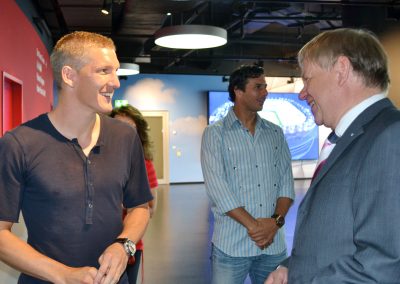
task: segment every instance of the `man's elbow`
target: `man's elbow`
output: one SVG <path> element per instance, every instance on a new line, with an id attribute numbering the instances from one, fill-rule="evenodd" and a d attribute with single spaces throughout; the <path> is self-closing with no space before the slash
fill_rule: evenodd
<path id="1" fill-rule="evenodd" d="M 149 212 L 149 206 L 147 201 L 146 203 L 130 208 L 127 209 L 128 214 L 129 213 L 133 211 L 140 212 L 140 211 L 145 212 L 145 211 Z"/>

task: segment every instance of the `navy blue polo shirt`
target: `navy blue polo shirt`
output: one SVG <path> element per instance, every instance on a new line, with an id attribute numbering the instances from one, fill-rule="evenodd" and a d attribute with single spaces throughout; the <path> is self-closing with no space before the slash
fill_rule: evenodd
<path id="1" fill-rule="evenodd" d="M 46 113 L 7 133 L 0 140 L 0 220 L 17 223 L 19 214 L 22 210 L 28 233 L 28 243 L 38 251 L 66 265 L 75 267 L 88 266 L 98 267 L 98 258 L 120 233 L 122 229 L 121 204 L 128 208 L 143 204 L 152 199 L 147 177 L 141 142 L 135 130 L 123 122 L 101 115 L 101 128 L 98 142 L 86 157 L 76 139 L 68 140 L 53 127 Z M 23 274 L 19 283 L 43 283 Z"/>

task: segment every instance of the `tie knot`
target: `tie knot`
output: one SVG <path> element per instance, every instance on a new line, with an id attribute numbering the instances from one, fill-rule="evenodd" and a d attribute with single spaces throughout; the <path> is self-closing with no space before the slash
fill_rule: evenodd
<path id="1" fill-rule="evenodd" d="M 334 131 L 332 131 L 329 135 L 327 139 L 328 139 L 330 143 L 334 144 L 338 141 L 339 137 L 339 135 L 338 137 Z"/>

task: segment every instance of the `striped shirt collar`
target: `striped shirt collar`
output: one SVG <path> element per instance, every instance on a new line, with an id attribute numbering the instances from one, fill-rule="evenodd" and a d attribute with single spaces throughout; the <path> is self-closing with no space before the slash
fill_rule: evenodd
<path id="1" fill-rule="evenodd" d="M 225 118 L 225 126 L 229 128 L 233 127 L 236 122 L 239 125 L 243 125 L 242 123 L 236 115 L 233 110 L 233 107 L 231 107 L 228 112 Z M 260 117 L 258 113 L 256 115 L 257 120 L 256 124 L 256 128 L 258 128 L 260 126 L 264 128 L 268 128 L 270 127 L 265 120 L 264 120 Z"/>

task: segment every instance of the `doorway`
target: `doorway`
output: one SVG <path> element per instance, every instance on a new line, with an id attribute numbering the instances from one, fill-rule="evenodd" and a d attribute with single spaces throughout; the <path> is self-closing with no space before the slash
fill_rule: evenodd
<path id="1" fill-rule="evenodd" d="M 149 127 L 149 132 L 150 138 L 153 144 L 153 161 L 159 185 L 160 184 L 169 184 L 169 123 L 169 115 L 168 111 L 141 111 L 143 115 L 148 123 Z"/>
<path id="2" fill-rule="evenodd" d="M 2 103 L 2 113 L 1 134 L 4 135 L 6 131 L 8 131 L 14 128 L 22 123 L 22 81 L 7 73 L 3 71 L 3 78 Z"/>

